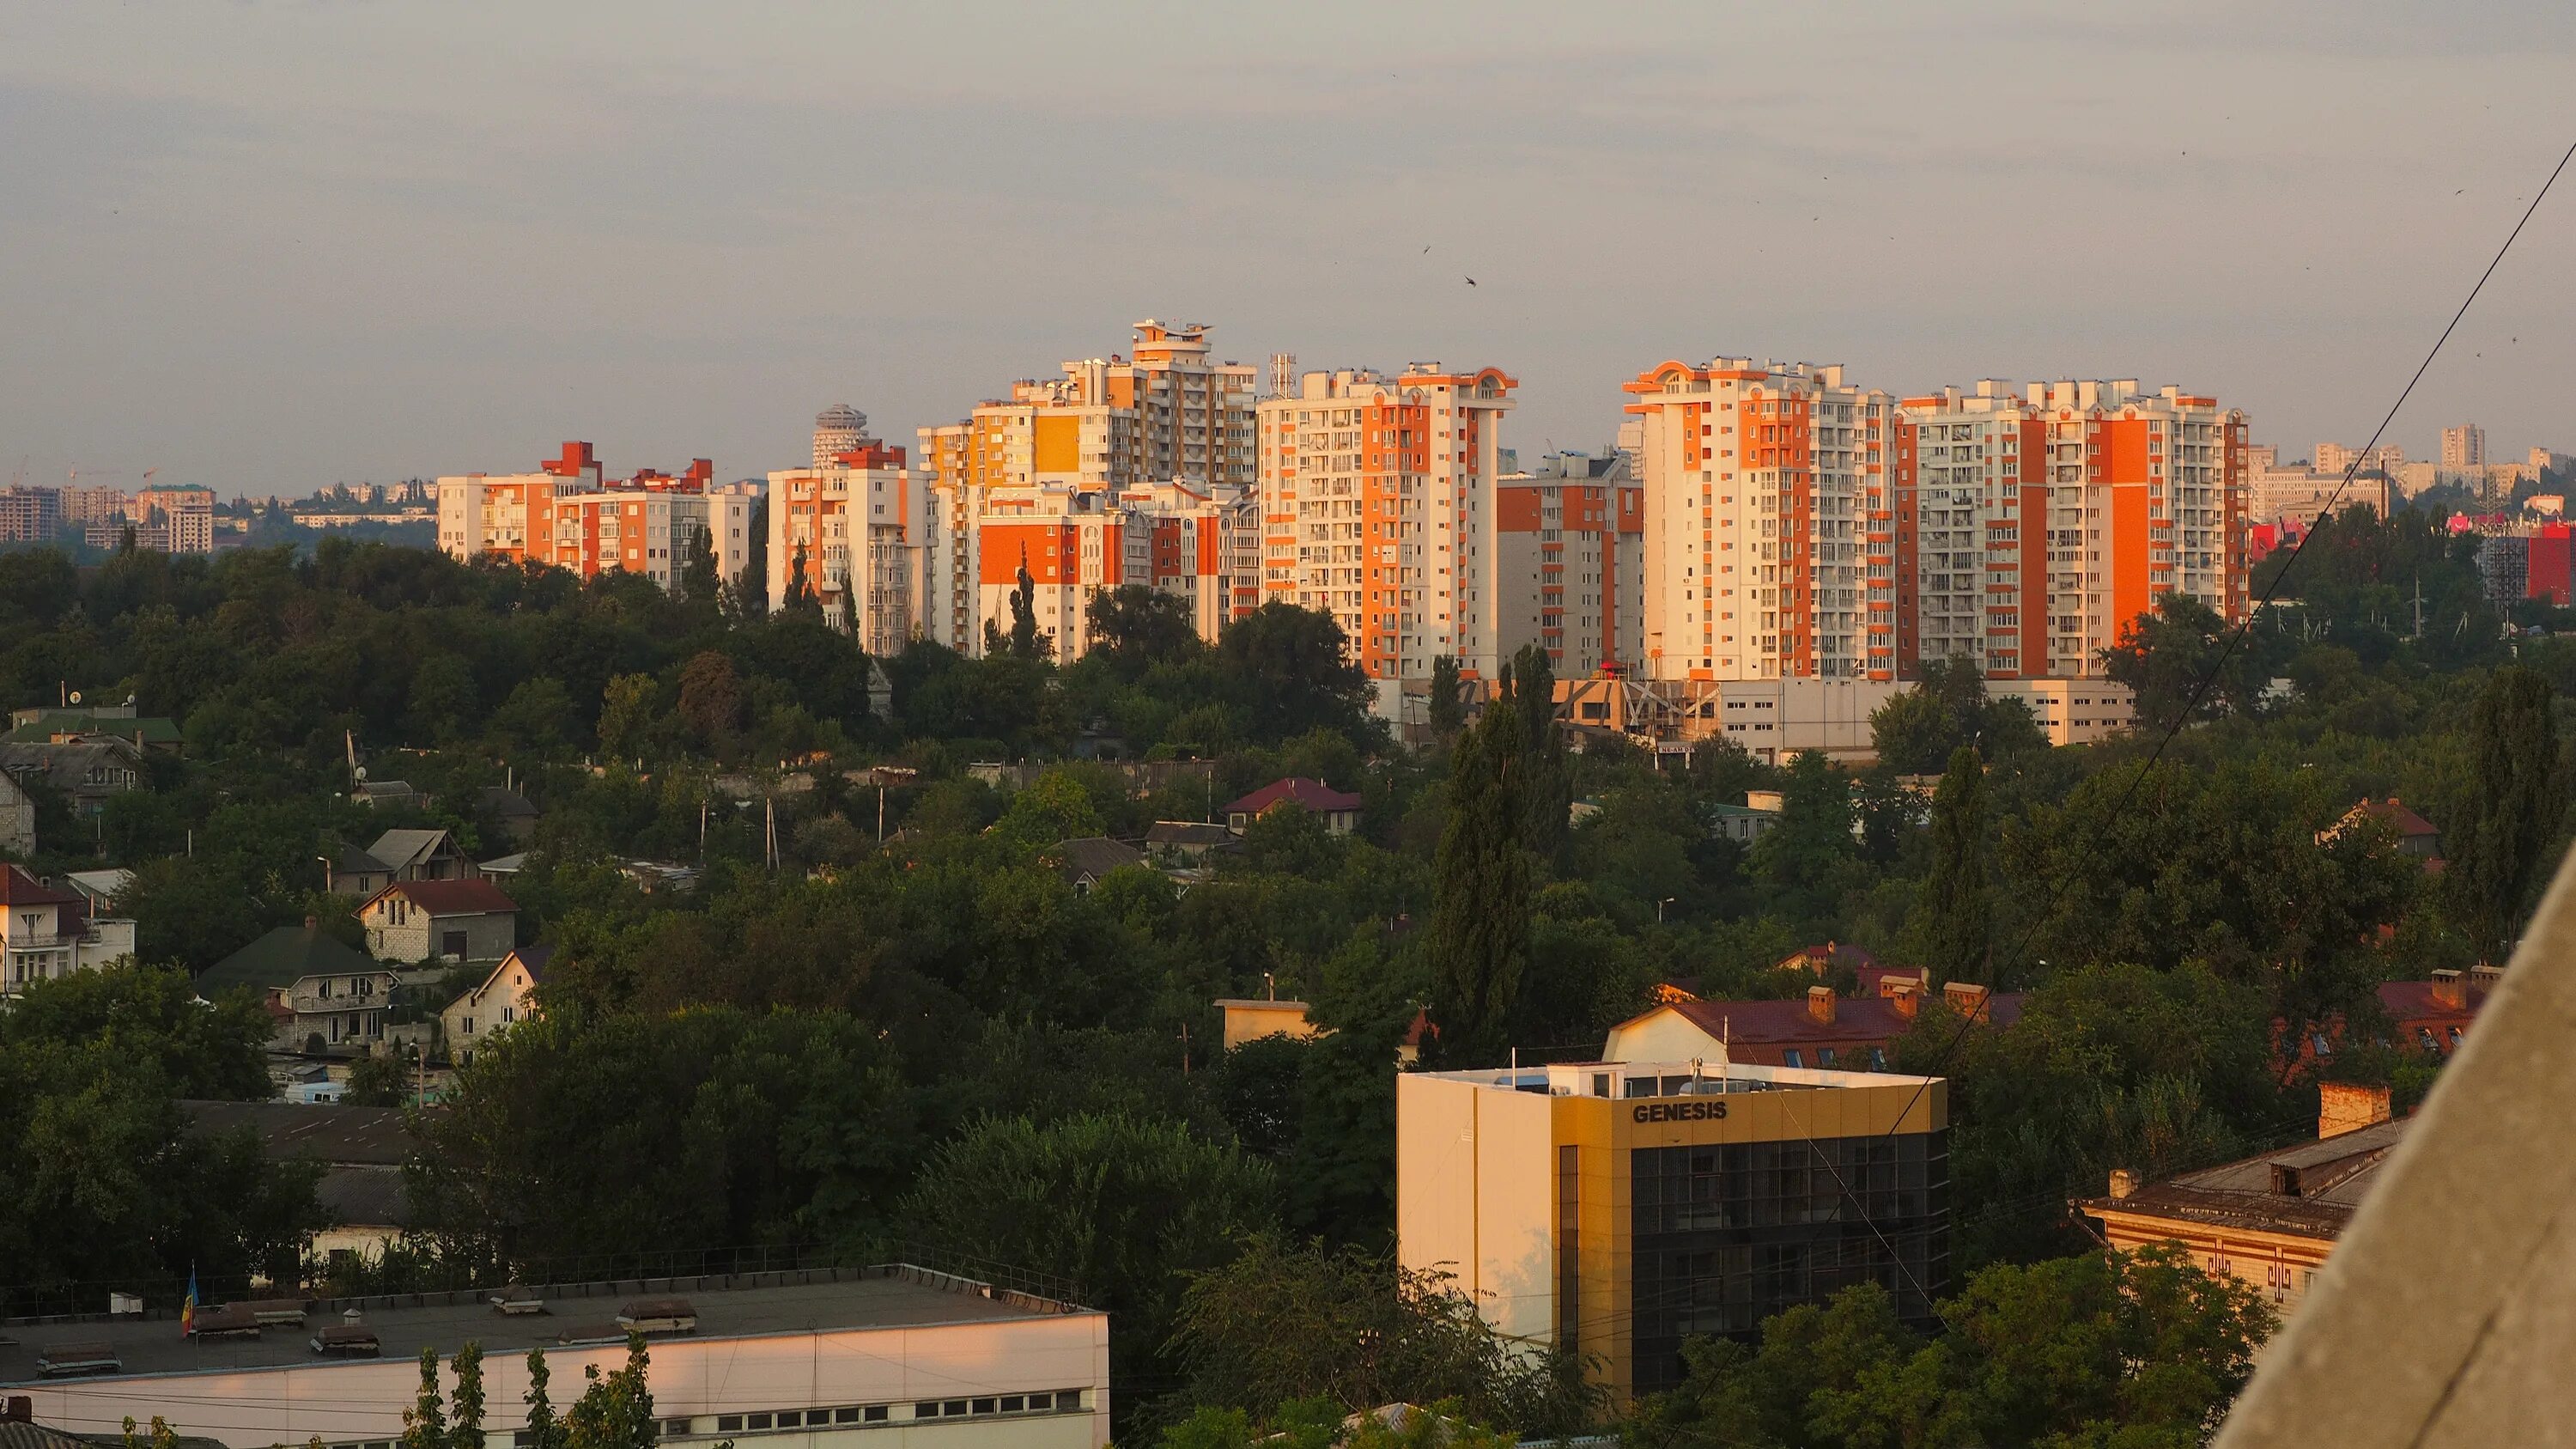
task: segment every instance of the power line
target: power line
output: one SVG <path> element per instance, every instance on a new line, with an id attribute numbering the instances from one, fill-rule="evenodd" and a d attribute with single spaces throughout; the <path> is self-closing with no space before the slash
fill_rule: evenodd
<path id="1" fill-rule="evenodd" d="M 2362 448 L 2352 459 L 2327 501 L 2326 512 L 2330 513 L 2424 376 L 2572 159 L 2576 161 L 2576 142 L 2572 142 L 2528 206 Z M 2185 724 L 2198 713 L 2230 657 L 2251 633 L 2253 622 L 2269 606 L 2318 530 L 2303 532 L 2255 604 L 2222 641 L 2221 648 L 2198 681 L 2187 704 L 2169 725 L 2111 810 L 2115 817 L 2123 814 Z M 1965 1014 L 1960 1026 L 1906 1104 L 1907 1113 L 1948 1061 L 1978 1017 L 1974 1011 Z M 2040 929 L 2062 904 L 2068 887 L 2062 879 L 2046 910 L 2034 915 L 2013 955 L 2026 956 Z"/>

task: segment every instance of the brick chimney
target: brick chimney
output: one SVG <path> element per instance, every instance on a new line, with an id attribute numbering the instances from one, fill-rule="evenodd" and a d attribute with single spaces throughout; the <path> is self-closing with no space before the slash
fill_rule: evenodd
<path id="1" fill-rule="evenodd" d="M 1991 989 L 1984 985 L 1953 981 L 1944 984 L 1943 991 L 1946 1003 L 1962 1016 L 1975 1021 L 1989 1021 Z"/>
<path id="2" fill-rule="evenodd" d="M 1836 998 L 1833 990 L 1828 984 L 1809 987 L 1807 994 L 1807 1011 L 1811 1020 L 1820 1024 L 1830 1024 L 1835 1020 Z"/>
<path id="3" fill-rule="evenodd" d="M 2114 1200 L 2122 1200 L 2131 1197 L 2137 1189 L 2137 1178 L 2133 1169 L 2117 1168 L 2110 1172 L 2108 1182 L 2108 1196 Z"/>
<path id="4" fill-rule="evenodd" d="M 2320 1084 L 2319 1139 L 2327 1139 L 2390 1120 L 2392 1113 L 2389 1087 L 2328 1082 Z"/>
<path id="5" fill-rule="evenodd" d="M 1909 1022 L 1917 1019 L 1921 998 L 1919 983 L 1891 980 L 1881 981 L 1881 993 L 1899 1017 Z"/>
<path id="6" fill-rule="evenodd" d="M 2464 1010 L 2466 1005 L 2465 987 L 2462 973 L 2458 969 L 2443 968 L 2431 973 L 2431 997 L 2436 1004 L 2450 1011 Z"/>

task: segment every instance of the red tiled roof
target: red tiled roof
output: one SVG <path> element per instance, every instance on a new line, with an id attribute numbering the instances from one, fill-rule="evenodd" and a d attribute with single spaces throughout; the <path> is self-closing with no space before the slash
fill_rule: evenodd
<path id="1" fill-rule="evenodd" d="M 1274 782 L 1225 806 L 1228 813 L 1260 814 L 1284 800 L 1291 800 L 1316 814 L 1361 809 L 1362 800 L 1359 795 L 1334 791 L 1320 781 L 1305 777 L 1289 777 Z"/>
<path id="2" fill-rule="evenodd" d="M 400 895 L 430 915 L 447 915 L 515 912 L 516 904 L 487 879 L 479 878 L 462 880 L 428 880 L 397 882 L 380 891 L 360 908 L 361 912 L 379 901 Z"/>
<path id="3" fill-rule="evenodd" d="M 1916 1020 L 1901 1013 L 1892 999 L 1874 998 L 1837 1000 L 1832 1022 L 1816 1021 L 1804 997 L 1779 1000 L 1681 1002 L 1671 1007 L 1710 1035 L 1745 1044 L 1833 1043 L 1869 1040 L 1893 1040 L 1909 1032 Z M 1997 1026 L 2009 1025 L 2020 1016 L 2024 997 L 2019 993 L 1995 993 L 1990 1002 L 1990 1021 Z"/>
<path id="4" fill-rule="evenodd" d="M 2400 1025 L 2420 1021 L 2473 1018 L 2483 1006 L 2488 992 L 2482 984 L 2463 983 L 2461 1004 L 2455 1007 L 2435 1000 L 2436 983 L 2429 981 L 2382 982 L 2376 989 L 2377 998 L 2391 1019 Z"/>
<path id="5" fill-rule="evenodd" d="M 2387 823 L 2402 838 L 2407 838 L 2439 834 L 2436 827 L 2392 796 L 2383 801 L 2364 800 L 2357 808 L 2358 812 Z"/>
<path id="6" fill-rule="evenodd" d="M 84 899 L 75 894 L 48 886 L 16 864 L 10 864 L 0 875 L 0 906 L 29 906 L 40 905 L 81 906 Z"/>

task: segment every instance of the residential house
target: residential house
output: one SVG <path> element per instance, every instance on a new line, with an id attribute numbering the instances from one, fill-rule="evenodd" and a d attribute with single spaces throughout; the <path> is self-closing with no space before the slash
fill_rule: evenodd
<path id="1" fill-rule="evenodd" d="M 1919 977 L 1890 972 L 1877 983 L 1879 994 L 1846 1000 L 1825 984 L 1811 987 L 1802 999 L 1719 1001 L 1692 999 L 1664 1002 L 1612 1028 L 1602 1054 L 1605 1062 L 1701 1060 L 1744 1064 L 1850 1070 L 1884 1070 L 1893 1044 L 1913 1028 L 1926 995 Z M 1952 1011 L 1982 1023 L 2007 1026 L 2019 1018 L 2024 998 L 2018 993 L 1994 993 L 1984 986 L 1953 982 L 1943 987 L 1943 1001 Z"/>
<path id="2" fill-rule="evenodd" d="M 324 1169 L 314 1195 L 335 1223 L 312 1234 L 305 1253 L 344 1271 L 354 1256 L 376 1257 L 413 1227 L 415 1219 L 403 1181 L 403 1166 L 417 1146 L 403 1110 L 332 1103 L 210 1101 L 181 1101 L 195 1131 L 208 1136 L 248 1129 L 258 1138 L 264 1159 L 271 1163 L 312 1162 Z"/>
<path id="3" fill-rule="evenodd" d="M 1759 838 L 1780 822 L 1784 810 L 1776 792 L 1748 792 L 1747 803 L 1741 806 L 1714 802 L 1703 807 L 1703 815 L 1712 838 L 1728 839 L 1747 844 Z"/>
<path id="4" fill-rule="evenodd" d="M 40 742 L 63 743 L 90 736 L 106 736 L 124 739 L 144 750 L 175 755 L 182 750 L 182 731 L 171 718 L 139 716 L 132 705 L 116 706 L 19 709 L 12 712 L 10 730 L 2 738 L 14 742 Z"/>
<path id="5" fill-rule="evenodd" d="M 1318 816 L 1329 833 L 1340 837 L 1356 831 L 1363 802 L 1361 796 L 1333 790 L 1320 781 L 1304 777 L 1289 777 L 1274 782 L 1224 806 L 1228 829 L 1234 836 L 1244 834 L 1253 820 L 1282 805 L 1300 807 Z"/>
<path id="6" fill-rule="evenodd" d="M 354 802 L 372 807 L 426 806 L 431 798 L 404 780 L 366 780 L 356 783 L 349 796 Z"/>
<path id="7" fill-rule="evenodd" d="M 1127 866 L 1149 866 L 1149 859 L 1143 851 L 1125 842 L 1104 836 L 1064 840 L 1048 850 L 1044 857 L 1079 894 L 1084 894 L 1113 871 Z"/>
<path id="8" fill-rule="evenodd" d="M 1229 1052 L 1245 1044 L 1276 1036 L 1303 1043 L 1330 1035 L 1334 1029 L 1313 1023 L 1309 1017 L 1310 1004 L 1304 1001 L 1268 999 L 1217 999 L 1212 1003 L 1222 1013 L 1221 1049 Z M 1418 1064 L 1424 1038 L 1439 1035 L 1426 1010 L 1418 1009 L 1397 1047 L 1396 1060 L 1400 1068 Z"/>
<path id="9" fill-rule="evenodd" d="M 510 843 L 524 847 L 533 837 L 540 812 L 524 795 L 513 789 L 487 786 L 476 792 L 476 806 L 479 813 L 491 820 Z"/>
<path id="10" fill-rule="evenodd" d="M 62 978 L 80 970 L 95 969 L 135 953 L 135 928 L 133 920 L 91 915 L 89 900 L 80 893 L 46 884 L 16 864 L 0 865 L 0 997 L 17 997 L 34 981 Z"/>
<path id="11" fill-rule="evenodd" d="M 391 874 L 388 884 L 401 881 L 469 879 L 478 874 L 475 864 L 465 856 L 448 831 L 435 829 L 397 829 L 383 832 L 365 852 Z"/>
<path id="12" fill-rule="evenodd" d="M 96 917 L 113 915 L 117 899 L 134 880 L 134 871 L 121 868 L 108 868 L 97 870 L 66 873 L 59 884 L 83 897 L 89 916 Z"/>
<path id="13" fill-rule="evenodd" d="M 2437 827 L 2403 804 L 2398 797 L 2392 796 L 2377 802 L 2366 797 L 2341 817 L 2336 824 L 2317 834 L 2318 844 L 2328 843 L 2363 820 L 2377 820 L 2387 827 L 2395 837 L 2399 853 L 2420 860 L 2428 873 L 2438 873 L 2445 868 L 2441 837 Z"/>
<path id="14" fill-rule="evenodd" d="M 2157 1243 L 2180 1245 L 2205 1273 L 2235 1278 L 2258 1291 L 2285 1317 L 2301 1306 L 2334 1244 L 2376 1181 L 2380 1169 L 2407 1132 L 2408 1119 L 2391 1120 L 2389 1088 L 2322 1083 L 2318 1139 L 2143 1185 L 2129 1169 L 2111 1172 L 2106 1196 L 2079 1203 L 2080 1211 L 2099 1222 L 2109 1246 L 2126 1251 Z"/>
<path id="15" fill-rule="evenodd" d="M 98 814 L 110 797 L 144 787 L 145 775 L 141 751 L 129 741 L 113 736 L 84 736 L 65 742 L 17 742 L 0 740 L 0 769 L 23 785 L 39 782 L 59 793 L 76 813 Z"/>
<path id="16" fill-rule="evenodd" d="M 2464 973 L 2455 969 L 2436 969 L 2427 980 L 2383 982 L 2373 991 L 2391 1029 L 2378 1045 L 2421 1052 L 2437 1060 L 2445 1060 L 2457 1051 L 2502 974 L 2502 968 L 2481 965 Z M 2287 1023 L 2275 1020 L 2276 1048 L 2284 1061 L 2293 1056 L 2311 1071 L 2334 1054 L 2348 1036 L 2349 1024 L 2339 1016 L 2308 1027 L 2304 1041 L 2287 1040 Z"/>
<path id="17" fill-rule="evenodd" d="M 371 1051 L 384 1040 L 398 978 L 393 969 L 321 931 L 317 918 L 308 917 L 302 926 L 284 926 L 271 930 L 202 973 L 196 982 L 198 994 L 211 1001 L 226 991 L 245 990 L 258 994 L 275 1025 L 274 1047 L 290 1051 Z"/>
<path id="18" fill-rule="evenodd" d="M 16 778 L 0 773 L 0 850 L 20 860 L 32 858 L 36 847 L 36 812 L 33 800 Z"/>
<path id="19" fill-rule="evenodd" d="M 1155 821 L 1150 825 L 1145 838 L 1145 850 L 1156 856 L 1170 855 L 1190 865 L 1206 865 L 1211 854 L 1235 849 L 1239 844 L 1232 829 L 1220 824 L 1183 821 Z"/>
<path id="20" fill-rule="evenodd" d="M 328 885 L 332 894 L 361 899 L 370 897 L 394 881 L 392 869 L 369 852 L 352 847 L 341 847 L 325 859 L 329 873 Z"/>
<path id="21" fill-rule="evenodd" d="M 516 904 L 490 881 L 477 877 L 469 879 L 399 879 L 363 904 L 356 913 L 366 927 L 369 951 L 380 960 L 402 962 L 498 962 L 515 946 Z"/>
<path id="22" fill-rule="evenodd" d="M 470 1062 L 475 1049 L 505 1028 L 535 1015 L 535 990 L 540 986 L 552 948 L 537 945 L 515 948 L 503 958 L 481 984 L 462 993 L 440 1013 L 440 1034 L 450 1060 L 459 1064 Z"/>

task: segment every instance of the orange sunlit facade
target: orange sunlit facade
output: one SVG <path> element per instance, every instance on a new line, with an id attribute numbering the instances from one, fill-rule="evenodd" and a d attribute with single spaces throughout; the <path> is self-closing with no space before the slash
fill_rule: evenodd
<path id="1" fill-rule="evenodd" d="M 1518 383 L 1498 369 L 1455 371 L 1420 363 L 1393 378 L 1367 371 L 1307 372 L 1295 381 L 1295 391 L 1266 399 L 1259 406 L 1257 461 L 1263 531 L 1261 597 L 1330 614 L 1342 626 L 1356 662 L 1380 682 L 1428 677 L 1437 656 L 1455 657 L 1468 674 L 1492 677 L 1502 629 L 1495 523 L 1500 423 Z"/>

